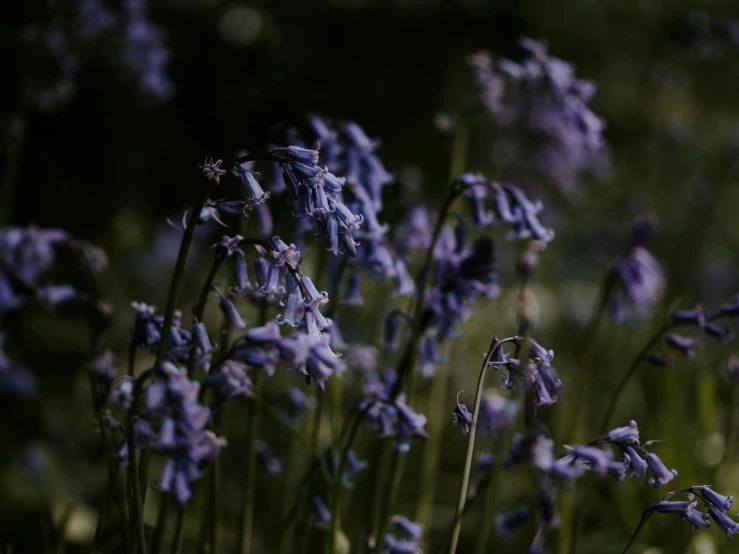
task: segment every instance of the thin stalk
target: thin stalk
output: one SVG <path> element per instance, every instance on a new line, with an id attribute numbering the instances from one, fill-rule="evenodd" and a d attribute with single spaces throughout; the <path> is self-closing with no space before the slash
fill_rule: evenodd
<path id="1" fill-rule="evenodd" d="M 129 532 L 128 531 L 128 518 L 126 506 L 125 495 L 116 471 L 116 466 L 111 463 L 112 457 L 112 451 L 108 435 L 103 423 L 102 407 L 99 398 L 95 376 L 89 372 L 90 387 L 93 407 L 96 419 L 100 424 L 100 434 L 107 465 L 108 465 L 109 486 L 113 493 L 119 511 L 121 536 L 125 552 L 131 552 Z"/>
<path id="2" fill-rule="evenodd" d="M 433 254 L 445 222 L 452 205 L 461 192 L 454 181 L 452 181 L 447 195 L 440 209 L 438 218 L 433 231 L 432 238 L 423 263 L 419 272 L 417 282 L 417 296 L 413 319 L 415 323 L 411 337 L 406 346 L 398 366 L 398 377 L 392 392 L 392 397 L 397 397 L 401 392 L 406 380 L 408 384 L 407 390 L 408 402 L 410 406 L 412 393 L 413 370 L 418 342 L 423 331 L 420 325 L 424 307 L 425 294 L 428 283 L 428 276 L 433 260 Z"/>
<path id="3" fill-rule="evenodd" d="M 219 461 L 220 457 L 218 455 L 213 461 L 211 470 L 212 474 L 209 479 L 209 495 L 208 534 L 207 543 L 209 546 L 208 553 L 213 554 L 217 553 L 217 527 L 219 511 L 218 492 L 220 484 L 220 465 Z M 216 408 L 213 416 L 214 428 L 214 432 L 218 435 L 220 434 L 222 415 L 222 409 Z"/>
<path id="4" fill-rule="evenodd" d="M 318 405 L 314 413 L 310 443 L 310 454 L 309 458 L 311 465 L 308 476 L 308 480 L 311 477 L 318 450 L 318 446 L 322 414 L 325 402 L 324 396 L 320 393 L 317 397 L 318 401 Z M 301 544 L 301 551 L 306 552 L 308 547 L 311 531 L 311 526 L 309 521 L 303 521 L 303 530 Z"/>
<path id="5" fill-rule="evenodd" d="M 171 550 L 171 554 L 180 554 L 184 538 L 184 519 L 185 509 L 178 509 L 177 517 L 176 522 L 175 533 L 172 544 Z"/>
<path id="6" fill-rule="evenodd" d="M 382 495 L 379 490 L 382 488 L 380 484 L 386 482 L 388 468 L 390 444 L 389 440 L 385 439 L 376 447 L 374 456 L 370 465 L 374 470 L 370 475 L 369 491 L 373 493 L 368 520 L 367 535 L 369 537 L 368 548 L 373 551 L 379 539 L 376 532 L 381 517 Z"/>
<path id="7" fill-rule="evenodd" d="M 335 554 L 336 546 L 340 529 L 340 513 L 342 485 L 342 477 L 346 468 L 348 454 L 352 447 L 357 435 L 362 419 L 364 412 L 360 411 L 355 416 L 354 420 L 350 429 L 348 437 L 344 446 L 340 446 L 338 450 L 339 460 L 338 468 L 334 477 L 332 486 L 333 490 L 332 505 L 333 523 L 331 529 L 329 550 L 330 554 Z"/>
<path id="8" fill-rule="evenodd" d="M 414 521 L 426 525 L 430 518 L 434 502 L 442 440 L 443 428 L 448 419 L 447 414 L 440 408 L 444 403 L 449 384 L 449 372 L 446 364 L 438 367 L 432 379 L 429 395 L 429 405 L 434 409 L 428 410 L 429 424 L 429 437 L 424 446 L 422 466 L 420 479 L 419 496 Z M 458 346 L 453 346 L 452 360 L 457 359 Z"/>
<path id="9" fill-rule="evenodd" d="M 164 493 L 160 493 L 160 502 L 158 515 L 156 524 L 152 539 L 152 545 L 150 550 L 150 554 L 159 554 L 161 550 L 164 535 L 166 527 L 168 511 L 170 503 L 168 496 Z"/>
<path id="10" fill-rule="evenodd" d="M 174 313 L 188 255 L 192 242 L 197 224 L 197 221 L 203 207 L 214 188 L 214 184 L 206 187 L 206 191 L 202 198 L 195 202 L 188 216 L 187 226 L 184 231 L 183 237 L 178 254 L 168 295 L 167 302 L 164 314 L 163 329 L 162 335 L 157 353 L 156 361 L 159 362 L 163 360 L 166 355 L 170 337 L 169 331 L 171 327 Z"/>
<path id="11" fill-rule="evenodd" d="M 604 417 L 600 427 L 599 434 L 603 434 L 607 430 L 619 399 L 623 391 L 639 367 L 647 358 L 651 350 L 659 341 L 669 328 L 669 323 L 666 322 L 659 327 L 640 351 L 624 374 L 623 374 L 615 387 L 613 392 L 608 402 Z"/>
<path id="12" fill-rule="evenodd" d="M 440 209 L 438 218 L 433 231 L 432 238 L 417 280 L 417 296 L 413 319 L 414 323 L 410 339 L 406 345 L 398 364 L 397 379 L 391 392 L 391 397 L 396 398 L 402 391 L 406 384 L 406 403 L 411 407 L 414 394 L 414 371 L 419 341 L 423 332 L 420 322 L 423 313 L 425 293 L 428 283 L 428 276 L 433 260 L 433 253 L 452 205 L 461 192 L 456 183 L 452 181 L 447 195 Z M 394 504 L 402 477 L 405 459 L 404 453 L 399 454 L 394 450 L 389 473 L 392 485 L 387 494 L 383 511 L 380 516 L 380 521 L 376 523 L 380 529 L 370 534 L 379 540 L 386 523 L 385 519 Z M 380 499 L 384 491 L 383 487 L 376 487 L 374 503 L 383 504 Z M 377 465 L 378 470 L 381 464 Z"/>
<path id="13" fill-rule="evenodd" d="M 501 463 L 496 463 L 491 469 L 491 477 L 484 497 L 483 512 L 481 525 L 476 548 L 476 554 L 484 554 L 488 552 L 487 545 L 497 504 L 497 495 L 503 468 Z M 503 460 L 502 454 L 508 442 L 508 435 L 506 432 L 497 442 L 494 448 L 497 460 Z"/>
<path id="14" fill-rule="evenodd" d="M 399 494 L 406 458 L 405 453 L 400 451 L 396 448 L 392 448 L 392 455 L 390 465 L 392 478 L 380 516 L 379 524 L 379 528 L 376 536 L 378 541 L 384 537 L 388 521 L 391 515 L 391 512 Z"/>
<path id="15" fill-rule="evenodd" d="M 141 499 L 141 493 L 138 481 L 138 464 L 135 446 L 133 442 L 133 426 L 129 425 L 128 471 L 133 495 L 131 501 L 132 506 L 131 513 L 131 521 L 133 529 L 136 535 L 136 551 L 142 554 L 146 554 L 146 544 L 143 523 L 143 513 Z"/>
<path id="16" fill-rule="evenodd" d="M 449 554 L 454 554 L 456 551 L 461 530 L 462 518 L 465 506 L 473 456 L 477 425 L 485 378 L 489 362 L 497 348 L 500 348 L 503 343 L 513 339 L 503 339 L 505 340 L 494 341 L 485 357 L 480 371 L 471 422 L 464 468 L 452 533 L 449 550 Z"/>
<path id="17" fill-rule="evenodd" d="M 626 554 L 638 536 L 641 532 L 648 519 L 652 516 L 655 511 L 655 507 L 648 507 L 643 511 L 639 522 L 636 528 L 630 538 L 629 541 L 624 549 L 622 554 Z"/>
<path id="18" fill-rule="evenodd" d="M 261 411 L 257 405 L 252 402 L 249 409 L 247 435 L 247 460 L 244 495 L 242 509 L 242 519 L 239 528 L 237 546 L 237 553 L 246 554 L 251 553 L 253 526 L 257 457 L 254 443 L 257 439 L 261 420 Z M 263 375 L 262 371 L 256 371 L 253 381 L 254 396 L 258 397 L 262 393 L 263 385 Z"/>
<path id="19" fill-rule="evenodd" d="M 415 521 L 425 525 L 430 518 L 436 491 L 436 478 L 438 473 L 439 455 L 441 444 L 441 432 L 444 421 L 443 410 L 429 410 L 429 438 L 424 447 L 422 457 L 419 498 L 416 509 Z M 452 183 L 456 176 L 462 173 L 466 164 L 470 135 L 469 122 L 464 118 L 460 118 L 454 136 L 451 151 L 448 180 Z M 446 365 L 439 367 L 432 377 L 429 395 L 429 405 L 436 407 L 443 405 L 449 377 L 449 372 L 445 371 Z"/>
<path id="20" fill-rule="evenodd" d="M 737 437 L 737 427 L 739 427 L 739 387 L 732 385 L 729 389 L 729 402 L 726 409 L 727 410 L 725 428 L 725 446 L 722 458 L 722 462 L 733 458 L 733 454 Z"/>
<path id="21" fill-rule="evenodd" d="M 582 444 L 585 433 L 583 428 L 587 410 L 586 397 L 590 375 L 592 348 L 603 320 L 611 290 L 614 284 L 612 275 L 608 273 L 601 288 L 594 313 L 588 326 L 586 337 L 582 349 L 582 354 L 574 382 L 574 396 L 567 405 L 564 418 L 565 425 L 564 429 L 569 435 L 569 444 Z M 561 496 L 561 507 L 560 511 L 561 521 L 558 542 L 558 551 L 563 554 L 569 554 L 573 545 L 573 539 L 575 523 L 574 513 L 576 490 L 574 484 L 568 495 Z"/>
<path id="22" fill-rule="evenodd" d="M 296 439 L 291 435 L 289 440 L 285 457 L 285 478 L 283 484 L 283 493 L 281 515 L 283 521 L 287 520 L 289 514 L 292 501 L 292 476 L 294 472 L 294 454 L 296 447 Z M 283 530 L 280 540 L 279 550 L 280 554 L 289 554 L 292 549 L 292 541 L 293 533 L 292 526 Z"/>
<path id="23" fill-rule="evenodd" d="M 147 448 L 142 450 L 139 456 L 138 477 L 141 500 L 142 510 L 146 503 L 146 499 L 149 487 L 149 471 L 151 456 L 151 449 Z"/>
<path id="24" fill-rule="evenodd" d="M 254 443 L 258 437 L 262 414 L 261 404 L 251 401 L 248 417 L 249 423 L 247 430 L 247 463 L 245 481 L 245 488 L 242 509 L 242 518 L 238 529 L 237 554 L 250 554 L 252 543 L 257 457 Z M 253 380 L 253 397 L 257 399 L 262 397 L 264 376 L 262 371 L 256 371 Z M 267 315 L 267 301 L 262 301 L 260 308 L 260 323 L 265 324 Z"/>

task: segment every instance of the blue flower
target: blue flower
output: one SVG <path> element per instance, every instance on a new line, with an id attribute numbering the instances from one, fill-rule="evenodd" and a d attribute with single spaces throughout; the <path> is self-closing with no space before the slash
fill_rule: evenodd
<path id="1" fill-rule="evenodd" d="M 677 471 L 673 469 L 669 470 L 659 458 L 658 456 L 650 452 L 646 452 L 645 460 L 654 477 L 649 479 L 649 484 L 655 488 L 659 488 L 676 477 L 677 477 Z"/>
<path id="2" fill-rule="evenodd" d="M 531 519 L 533 514 L 531 509 L 527 507 L 521 507 L 509 513 L 496 514 L 495 519 L 495 524 L 498 534 L 507 540 L 511 541 L 514 537 L 514 533 L 517 528 Z"/>

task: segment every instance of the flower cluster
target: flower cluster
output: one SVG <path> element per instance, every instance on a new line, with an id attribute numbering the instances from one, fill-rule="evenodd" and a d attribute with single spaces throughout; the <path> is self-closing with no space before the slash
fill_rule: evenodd
<path id="1" fill-rule="evenodd" d="M 428 435 L 424 428 L 427 422 L 426 417 L 413 411 L 405 402 L 405 397 L 402 393 L 393 398 L 393 389 L 396 377 L 388 372 L 380 375 L 372 374 L 369 378 L 364 391 L 364 395 L 357 409 L 363 417 L 381 437 L 393 437 L 393 447 L 403 452 L 409 451 L 412 438 L 418 438 L 427 439 Z"/>
<path id="2" fill-rule="evenodd" d="M 610 475 L 617 482 L 629 477 L 645 477 L 649 469 L 652 475 L 649 479 L 649 484 L 655 488 L 659 488 L 677 477 L 677 471 L 668 469 L 656 454 L 645 449 L 656 441 L 648 441 L 641 447 L 639 439 L 639 431 L 635 421 L 631 421 L 627 426 L 616 428 L 604 435 L 596 438 L 587 445 L 579 446 L 564 446 L 568 454 L 553 462 L 549 471 L 552 476 L 565 481 L 579 477 L 586 469 L 601 475 Z M 609 445 L 617 447 L 622 459 L 614 459 L 612 448 L 601 448 L 600 445 Z"/>
<path id="3" fill-rule="evenodd" d="M 123 64 L 135 74 L 141 90 L 161 100 L 167 100 L 173 95 L 174 86 L 165 72 L 169 55 L 163 44 L 163 38 L 161 28 L 151 21 L 147 13 L 148 0 L 124 0 L 117 9 L 100 0 L 77 0 L 70 3 L 73 16 L 65 20 L 57 18 L 46 27 L 34 25 L 26 30 L 23 37 L 26 41 L 39 43 L 54 65 L 56 73 L 50 82 L 43 83 L 35 95 L 36 103 L 43 109 L 51 109 L 70 100 L 75 92 L 75 78 L 83 64 L 90 54 L 97 55 L 98 40 L 112 38 L 120 44 Z"/>
<path id="4" fill-rule="evenodd" d="M 645 244 L 651 240 L 655 233 L 655 225 L 649 218 L 639 217 L 634 222 L 629 234 L 626 251 L 613 267 L 608 278 L 612 281 L 613 289 L 609 297 L 611 318 L 615 323 L 620 323 L 631 317 L 644 317 L 650 314 L 652 310 L 661 298 L 664 287 L 664 276 L 662 268 L 658 261 L 644 248 Z"/>
<path id="5" fill-rule="evenodd" d="M 523 337 L 515 337 L 511 340 L 516 346 L 516 352 L 523 351 L 524 346 L 528 346 L 530 357 L 526 362 L 517 358 L 515 352 L 506 352 L 502 343 L 495 349 L 488 363 L 489 366 L 502 373 L 501 388 L 508 390 L 516 388 L 524 392 L 529 392 L 533 395 L 534 403 L 537 407 L 555 403 L 558 399 L 561 382 L 551 364 L 554 356 L 553 350 L 547 350 L 534 340 Z"/>
<path id="6" fill-rule="evenodd" d="M 54 311 L 69 303 L 79 303 L 90 313 L 89 324 L 95 333 L 103 332 L 109 323 L 110 305 L 92 298 L 94 291 L 83 290 L 79 285 L 57 282 L 57 265 L 61 265 L 62 260 L 69 262 L 68 256 L 74 256 L 74 267 L 94 275 L 105 267 L 105 256 L 86 242 L 74 239 L 64 231 L 53 229 L 6 227 L 0 229 L 0 394 L 28 396 L 35 391 L 35 381 L 31 372 L 18 361 L 7 355 L 4 349 L 18 330 L 9 324 L 5 329 L 3 324 L 11 315 L 31 306 L 37 306 L 46 311 Z"/>
<path id="7" fill-rule="evenodd" d="M 480 95 L 480 101 L 495 127 L 497 139 L 493 147 L 493 154 L 497 162 L 519 178 L 552 181 L 564 191 L 570 191 L 576 185 L 578 176 L 583 171 L 598 172 L 606 160 L 605 147 L 602 135 L 606 123 L 591 111 L 588 105 L 595 92 L 595 87 L 591 82 L 578 79 L 571 64 L 548 54 L 545 44 L 524 37 L 519 43 L 523 56 L 519 63 L 506 58 L 494 59 L 487 53 L 477 53 L 469 59 Z"/>
<path id="8" fill-rule="evenodd" d="M 711 520 L 725 533 L 728 539 L 739 532 L 739 522 L 732 519 L 729 513 L 733 503 L 733 497 L 722 495 L 716 492 L 709 486 L 694 486 L 683 490 L 670 493 L 666 495 L 651 508 L 660 513 L 674 513 L 687 521 L 693 531 L 709 527 Z M 686 494 L 688 499 L 680 501 L 668 500 L 678 493 Z M 698 502 L 695 497 L 696 495 L 703 503 L 708 512 L 703 512 L 696 509 Z"/>
<path id="9" fill-rule="evenodd" d="M 543 227 L 539 220 L 539 215 L 544 207 L 540 200 L 534 201 L 530 200 L 520 188 L 511 184 L 501 184 L 489 181 L 479 174 L 467 173 L 459 176 L 456 180 L 469 207 L 472 222 L 475 227 L 484 227 L 490 225 L 511 227 L 506 238 L 513 239 L 532 239 L 544 244 L 550 242 L 554 237 L 554 231 Z"/>
<path id="10" fill-rule="evenodd" d="M 511 398 L 507 399 L 494 391 L 489 391 L 481 397 L 477 426 L 479 432 L 492 437 L 498 437 L 502 431 L 511 427 L 519 408 L 518 400 Z M 464 403 L 460 403 L 458 393 L 456 405 L 451 421 L 452 425 L 461 427 L 463 434 L 468 434 L 472 420 L 472 415 Z"/>
<path id="11" fill-rule="evenodd" d="M 184 506 L 192 494 L 192 484 L 202 476 L 201 469 L 212 461 L 221 447 L 225 445 L 225 439 L 217 436 L 206 428 L 210 415 L 210 410 L 199 402 L 200 385 L 187 377 L 186 371 L 165 360 L 156 366 L 145 394 L 145 399 L 142 414 L 155 430 L 155 437 L 151 447 L 156 452 L 164 456 L 165 460 L 161 475 L 156 486 L 159 490 L 171 494 L 179 506 Z"/>
<path id="12" fill-rule="evenodd" d="M 393 523 L 395 534 L 388 533 L 383 537 L 384 547 L 383 554 L 406 554 L 420 552 L 420 543 L 424 530 L 424 526 L 417 523 L 412 522 L 403 516 L 395 515 L 390 518 L 390 522 Z"/>

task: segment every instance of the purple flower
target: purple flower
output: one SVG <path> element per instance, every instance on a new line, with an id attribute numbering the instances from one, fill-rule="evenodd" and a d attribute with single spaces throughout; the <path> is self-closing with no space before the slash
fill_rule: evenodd
<path id="1" fill-rule="evenodd" d="M 279 459 L 274 456 L 270 447 L 265 441 L 259 439 L 254 442 L 254 447 L 259 460 L 270 475 L 274 476 L 279 475 L 282 471 L 282 464 Z"/>
<path id="2" fill-rule="evenodd" d="M 679 352 L 690 359 L 694 354 L 693 348 L 697 342 L 694 337 L 688 337 L 679 335 L 675 333 L 671 333 L 664 337 L 664 340 L 667 346 Z"/>
<path id="3" fill-rule="evenodd" d="M 699 487 L 694 487 L 694 490 L 699 491 L 706 500 L 721 510 L 727 512 L 731 509 L 733 502 L 733 496 L 724 496 L 714 491 L 708 486 L 701 486 Z"/>
<path id="4" fill-rule="evenodd" d="M 528 521 L 532 518 L 532 510 L 527 507 L 521 507 L 509 513 L 496 514 L 495 519 L 495 524 L 498 534 L 509 541 L 513 540 L 515 529 Z"/>
<path id="5" fill-rule="evenodd" d="M 669 470 L 659 458 L 654 454 L 650 452 L 646 452 L 646 462 L 654 477 L 649 479 L 649 484 L 655 488 L 659 488 L 668 482 L 674 479 L 678 474 L 676 470 Z"/>
<path id="6" fill-rule="evenodd" d="M 412 522 L 403 516 L 395 515 L 390 520 L 394 527 L 395 535 L 388 533 L 383 537 L 385 548 L 382 552 L 388 554 L 414 554 L 421 551 L 419 544 L 423 534 L 424 526 L 417 523 Z"/>
<path id="7" fill-rule="evenodd" d="M 735 534 L 739 533 L 739 522 L 732 520 L 722 509 L 710 503 L 707 507 L 710 517 L 727 536 L 729 539 Z"/>
<path id="8" fill-rule="evenodd" d="M 332 516 L 327 507 L 319 497 L 315 495 L 311 495 L 309 498 L 309 504 L 311 516 L 314 527 L 318 528 L 322 528 L 329 524 L 332 520 Z"/>
<path id="9" fill-rule="evenodd" d="M 467 408 L 465 404 L 459 402 L 459 395 L 461 392 L 457 394 L 456 406 L 452 415 L 451 422 L 453 426 L 460 426 L 463 434 L 465 435 L 469 434 L 470 428 L 472 421 L 472 415 Z"/>
<path id="10" fill-rule="evenodd" d="M 640 247 L 635 247 L 620 260 L 613 271 L 616 287 L 611 296 L 611 317 L 617 323 L 622 322 L 632 314 L 641 317 L 648 315 L 661 297 L 664 287 L 664 278 L 661 266 L 651 255 L 648 251 Z"/>

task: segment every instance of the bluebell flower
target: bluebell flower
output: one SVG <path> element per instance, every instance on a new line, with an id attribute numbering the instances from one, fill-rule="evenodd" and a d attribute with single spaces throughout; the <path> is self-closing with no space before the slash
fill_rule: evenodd
<path id="1" fill-rule="evenodd" d="M 451 420 L 452 426 L 460 426 L 463 434 L 465 435 L 469 434 L 472 421 L 472 415 L 467 408 L 465 404 L 459 402 L 459 395 L 461 392 L 457 394 L 456 405 Z"/>
<path id="2" fill-rule="evenodd" d="M 670 333 L 664 337 L 665 345 L 679 352 L 683 355 L 689 358 L 693 357 L 694 353 L 693 349 L 697 341 L 694 337 L 684 336 L 674 333 Z"/>
<path id="3" fill-rule="evenodd" d="M 333 518 L 327 507 L 319 497 L 315 495 L 311 495 L 309 498 L 309 504 L 311 516 L 314 527 L 319 528 L 323 528 L 331 522 Z"/>
<path id="4" fill-rule="evenodd" d="M 383 537 L 384 545 L 383 554 L 414 554 L 420 552 L 420 541 L 422 537 L 424 529 L 422 525 L 412 522 L 403 516 L 395 515 L 390 520 L 394 527 L 395 534 L 388 533 Z"/>
<path id="5" fill-rule="evenodd" d="M 720 508 L 712 504 L 708 504 L 707 508 L 711 519 L 715 522 L 720 529 L 726 534 L 728 539 L 729 539 L 735 534 L 739 533 L 739 522 L 733 520 Z"/>
<path id="6" fill-rule="evenodd" d="M 495 519 L 495 524 L 498 534 L 509 541 L 514 539 L 514 533 L 517 528 L 531 519 L 533 514 L 531 509 L 528 507 L 521 507 L 511 512 L 507 513 L 496 514 Z"/>
<path id="7" fill-rule="evenodd" d="M 308 397 L 302 389 L 294 387 L 288 387 L 284 393 L 288 401 L 288 414 L 293 421 L 297 420 L 304 413 L 308 410 L 314 408 L 315 403 L 315 399 Z"/>
<path id="8" fill-rule="evenodd" d="M 624 446 L 624 455 L 626 460 L 628 472 L 639 477 L 645 477 L 649 466 L 647 463 L 633 447 L 629 446 Z"/>
<path id="9" fill-rule="evenodd" d="M 116 384 L 115 382 L 110 394 L 110 400 L 118 411 L 127 411 L 131 405 L 133 398 L 134 379 L 125 375 Z"/>
<path id="10" fill-rule="evenodd" d="M 622 443 L 639 444 L 639 432 L 637 423 L 632 419 L 627 426 L 615 428 L 606 434 L 591 441 L 592 445 L 605 442 L 610 443 Z"/>
<path id="11" fill-rule="evenodd" d="M 365 303 L 361 296 L 360 279 L 359 273 L 355 271 L 351 273 L 347 281 L 346 288 L 346 295 L 342 302 L 342 304 L 353 306 L 361 306 Z"/>
<path id="12" fill-rule="evenodd" d="M 203 382 L 202 386 L 204 390 L 212 389 L 214 394 L 214 400 L 217 402 L 223 402 L 237 396 L 252 396 L 253 386 L 249 378 L 247 377 L 245 364 L 234 359 L 226 359 L 221 362 L 207 374 Z"/>
<path id="13" fill-rule="evenodd" d="M 219 307 L 224 317 L 229 330 L 234 331 L 240 330 L 246 328 L 246 323 L 241 317 L 233 303 L 230 299 L 222 295 L 218 289 L 214 287 L 214 291 L 219 295 Z"/>
<path id="14" fill-rule="evenodd" d="M 95 358 L 88 366 L 89 370 L 108 387 L 113 383 L 117 375 L 117 370 L 112 353 L 108 350 L 107 350 Z M 6 365 L 2 361 L 3 356 L 2 351 L 3 335 L 0 333 L 0 369 Z"/>
<path id="15" fill-rule="evenodd" d="M 413 411 L 405 402 L 405 398 L 402 393 L 393 399 L 394 377 L 387 374 L 382 375 L 370 375 L 364 391 L 364 395 L 357 408 L 364 418 L 381 437 L 393 437 L 392 447 L 402 451 L 408 451 L 414 438 L 427 438 L 428 436 L 424 428 L 427 422 L 426 417 Z"/>
<path id="16" fill-rule="evenodd" d="M 708 486 L 699 486 L 697 487 L 693 487 L 693 490 L 700 492 L 703 497 L 709 502 L 721 510 L 727 512 L 731 509 L 733 502 L 733 496 L 724 496 L 714 491 Z"/>
<path id="17" fill-rule="evenodd" d="M 359 473 L 368 467 L 368 463 L 360 460 L 352 449 L 342 455 L 347 456 L 344 465 L 344 472 L 341 477 L 341 485 L 349 489 L 353 488 L 352 478 Z M 338 471 L 341 464 L 340 458 L 331 451 L 327 453 L 328 465 L 333 475 Z"/>
<path id="18" fill-rule="evenodd" d="M 517 434 L 512 438 L 510 447 L 504 459 L 505 466 L 510 466 L 523 463 L 528 463 L 544 471 L 549 471 L 554 463 L 553 446 L 553 441 L 540 435 L 525 435 Z"/>
<path id="19" fill-rule="evenodd" d="M 488 391 L 482 396 L 478 421 L 478 431 L 486 434 L 492 437 L 497 437 L 506 429 L 512 427 L 516 415 L 519 409 L 519 403 L 515 398 L 506 399 L 494 391 Z"/>
<path id="20" fill-rule="evenodd" d="M 654 477 L 649 479 L 649 484 L 655 488 L 659 488 L 676 477 L 677 477 L 677 471 L 673 469 L 669 470 L 659 458 L 658 456 L 650 452 L 646 452 L 645 460 Z"/>
<path id="21" fill-rule="evenodd" d="M 220 177 L 226 174 L 226 170 L 221 168 L 223 161 L 220 159 L 215 162 L 214 163 L 212 158 L 206 158 L 203 164 L 200 166 L 203 173 L 208 180 L 212 180 L 216 182 L 216 184 L 220 184 Z"/>
<path id="22" fill-rule="evenodd" d="M 731 341 L 735 338 L 734 328 L 729 325 L 724 325 L 723 327 L 714 323 L 704 323 L 702 327 L 703 331 L 708 335 L 717 339 L 721 344 L 725 344 Z"/>
<path id="23" fill-rule="evenodd" d="M 271 193 L 269 191 L 265 192 L 257 180 L 254 175 L 254 162 L 242 162 L 236 164 L 233 168 L 232 172 L 239 177 L 243 186 L 247 201 L 246 206 L 246 210 L 250 210 L 256 206 L 265 202 L 269 199 Z"/>
<path id="24" fill-rule="evenodd" d="M 254 447 L 257 455 L 260 461 L 268 473 L 273 476 L 281 475 L 282 471 L 282 463 L 278 458 L 274 456 L 272 450 L 265 441 L 258 439 L 254 443 Z"/>
<path id="25" fill-rule="evenodd" d="M 173 92 L 173 85 L 166 74 L 166 66 L 169 56 L 163 44 L 160 28 L 146 18 L 146 0 L 127 0 L 123 3 L 124 19 L 126 24 L 123 31 L 125 48 L 124 57 L 125 63 L 137 73 L 140 87 L 144 91 L 162 100 L 170 98 Z"/>
<path id="26" fill-rule="evenodd" d="M 503 58 L 495 59 L 485 53 L 478 53 L 468 59 L 473 69 L 481 103 L 495 128 L 496 139 L 492 149 L 494 157 L 504 147 L 512 153 L 507 160 L 497 159 L 498 164 L 508 161 L 507 172 L 534 181 L 552 182 L 568 193 L 577 185 L 579 174 L 584 171 L 598 174 L 607 160 L 606 150 L 602 135 L 605 122 L 587 107 L 596 89 L 592 83 L 577 78 L 571 65 L 548 54 L 543 43 L 524 38 L 518 43 L 523 56 L 521 62 Z M 531 152 L 532 142 L 535 146 Z"/>
<path id="27" fill-rule="evenodd" d="M 688 310 L 673 310 L 667 317 L 672 325 L 695 325 L 701 327 L 703 327 L 706 323 L 702 308 L 699 304 L 696 308 Z"/>
<path id="28" fill-rule="evenodd" d="M 736 357 L 732 357 L 728 362 L 725 368 L 724 367 L 723 373 L 730 385 L 735 386 L 739 386 L 739 361 Z"/>
<path id="29" fill-rule="evenodd" d="M 152 446 L 153 450 L 165 456 L 165 461 L 157 486 L 162 491 L 171 494 L 180 508 L 186 504 L 192 493 L 192 484 L 200 478 L 202 467 L 210 463 L 226 441 L 205 429 L 210 416 L 210 410 L 199 402 L 200 388 L 198 383 L 189 379 L 185 370 L 180 369 L 167 360 L 157 365 L 146 392 L 145 403 L 143 413 L 150 422 L 157 422 L 156 438 Z"/>
<path id="30" fill-rule="evenodd" d="M 608 471 L 609 465 L 612 460 L 612 451 L 588 446 L 569 446 L 565 445 L 565 449 L 572 458 L 574 463 L 581 465 L 601 475 L 605 475 Z"/>
<path id="31" fill-rule="evenodd" d="M 701 527 L 705 528 L 710 527 L 709 514 L 695 510 L 697 502 L 677 501 L 661 501 L 656 504 L 656 511 L 662 513 L 676 513 L 689 523 L 693 531 L 697 531 Z"/>
<path id="32" fill-rule="evenodd" d="M 627 251 L 618 261 L 611 271 L 610 276 L 614 285 L 610 298 L 610 307 L 611 317 L 615 323 L 620 323 L 633 316 L 640 317 L 645 317 L 650 314 L 652 310 L 661 297 L 664 289 L 664 277 L 662 267 L 652 255 L 642 245 L 644 240 L 637 240 L 633 238 L 634 233 L 633 229 L 641 226 L 642 219 L 637 218 L 632 226 L 632 230 Z M 679 314 L 680 318 L 689 314 Z M 690 314 L 697 318 L 697 314 Z"/>

